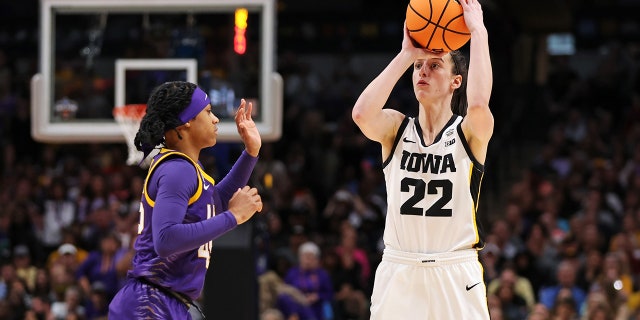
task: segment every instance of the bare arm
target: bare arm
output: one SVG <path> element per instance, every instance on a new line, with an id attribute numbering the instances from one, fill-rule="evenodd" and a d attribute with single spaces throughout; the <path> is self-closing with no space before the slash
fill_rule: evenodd
<path id="1" fill-rule="evenodd" d="M 483 14 L 482 9 L 478 0 L 461 0 L 460 2 L 463 8 L 465 21 L 471 33 L 470 55 L 467 86 L 467 97 L 468 103 L 467 114 L 462 124 L 462 128 L 469 143 L 472 151 L 478 161 L 484 162 L 486 155 L 486 151 L 488 144 L 493 132 L 494 120 L 489 105 L 493 79 L 488 42 L 488 34 L 483 22 Z"/>
<path id="2" fill-rule="evenodd" d="M 383 108 L 392 90 L 397 82 L 407 69 L 413 62 L 410 56 L 405 53 L 400 52 L 389 64 L 365 89 L 361 94 L 356 102 L 352 111 L 352 115 L 353 119 L 366 137 L 374 141 L 379 142 L 384 145 L 393 143 L 394 135 L 399 122 L 404 118 L 401 113 L 395 110 Z"/>
<path id="3" fill-rule="evenodd" d="M 427 50 L 414 47 L 409 37 L 405 26 L 401 51 L 392 60 L 387 66 L 365 89 L 361 94 L 356 102 L 352 111 L 352 118 L 367 138 L 382 144 L 384 157 L 392 146 L 398 126 L 404 118 L 403 114 L 395 110 L 383 108 L 390 94 L 397 82 L 408 68 L 412 66 L 413 62 L 427 53 Z"/>

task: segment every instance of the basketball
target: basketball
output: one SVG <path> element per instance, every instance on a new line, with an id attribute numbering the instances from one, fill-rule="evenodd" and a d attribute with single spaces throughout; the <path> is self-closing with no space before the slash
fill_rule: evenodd
<path id="1" fill-rule="evenodd" d="M 465 23 L 463 15 L 463 8 L 457 0 L 410 0 L 406 14 L 406 24 L 409 35 L 419 46 L 438 52 L 446 52 L 457 50 L 469 41 L 470 37 L 470 33 Z"/>

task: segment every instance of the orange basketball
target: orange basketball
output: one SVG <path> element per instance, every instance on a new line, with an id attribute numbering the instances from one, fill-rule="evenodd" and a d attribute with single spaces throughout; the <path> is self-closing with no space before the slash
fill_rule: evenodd
<path id="1" fill-rule="evenodd" d="M 435 51 L 441 51 L 446 52 L 458 49 L 468 42 L 470 38 L 470 33 L 464 21 L 462 5 L 456 0 L 410 0 L 406 14 L 406 24 L 410 37 L 418 44 L 422 47 Z"/>

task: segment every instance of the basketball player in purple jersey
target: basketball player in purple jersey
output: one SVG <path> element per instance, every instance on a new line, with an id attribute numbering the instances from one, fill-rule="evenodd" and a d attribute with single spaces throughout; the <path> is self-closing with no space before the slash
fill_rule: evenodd
<path id="1" fill-rule="evenodd" d="M 151 163 L 144 185 L 138 230 L 139 234 L 135 243 L 135 255 L 127 281 L 111 302 L 109 308 L 109 319 L 191 319 L 189 309 L 202 292 L 206 270 L 209 263 L 212 241 L 250 218 L 258 211 L 262 211 L 262 202 L 257 190 L 246 185 L 256 163 L 262 139 L 251 116 L 252 105 L 242 100 L 235 117 L 237 128 L 244 144 L 245 149 L 228 174 L 217 184 L 202 168 L 198 160 L 201 149 L 212 146 L 216 143 L 218 118 L 212 113 L 210 101 L 206 93 L 192 83 L 177 81 L 164 83 L 153 90 L 148 102 L 146 112 L 134 141 L 138 149 L 147 155 L 158 145 L 164 146 Z"/>

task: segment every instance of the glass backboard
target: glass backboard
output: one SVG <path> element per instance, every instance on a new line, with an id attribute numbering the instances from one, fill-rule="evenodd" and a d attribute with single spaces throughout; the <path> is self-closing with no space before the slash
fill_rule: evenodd
<path id="1" fill-rule="evenodd" d="M 196 83 L 210 94 L 215 113 L 221 119 L 218 141 L 240 141 L 232 117 L 242 97 L 254 103 L 254 118 L 265 141 L 277 140 L 281 134 L 282 102 L 282 80 L 274 70 L 275 36 L 275 17 L 274 0 L 82 0 L 41 0 L 40 25 L 41 38 L 39 73 L 32 78 L 32 128 L 34 139 L 45 142 L 116 142 L 126 140 L 112 114 L 112 108 L 128 104 L 146 103 L 152 88 L 166 81 L 184 80 Z"/>

